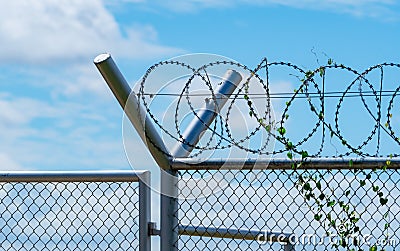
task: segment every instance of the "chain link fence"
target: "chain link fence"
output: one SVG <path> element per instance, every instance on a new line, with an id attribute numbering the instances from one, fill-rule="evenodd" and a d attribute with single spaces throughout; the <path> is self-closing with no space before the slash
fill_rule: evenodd
<path id="1" fill-rule="evenodd" d="M 187 170 L 179 172 L 181 179 L 191 186 L 190 190 L 200 193 L 197 199 L 180 199 L 177 214 L 180 228 L 193 227 L 195 236 L 180 235 L 177 244 L 179 250 L 287 250 L 285 245 L 276 241 L 268 241 L 268 233 L 289 234 L 291 242 L 296 250 L 398 250 L 400 246 L 400 221 L 397 216 L 400 211 L 398 200 L 400 195 L 399 184 L 400 173 L 396 170 L 343 170 Z M 209 196 L 201 196 L 201 191 L 207 191 L 207 186 L 212 189 L 219 180 L 213 179 L 206 183 L 200 181 L 207 176 L 226 177 L 231 181 Z M 254 230 L 260 231 L 260 235 L 252 240 L 234 239 L 231 234 L 224 237 L 225 229 L 229 229 L 234 232 Z M 187 190 L 183 182 L 180 187 L 181 194 Z M 384 204 L 381 198 L 388 199 Z M 219 231 L 221 236 L 214 237 Z"/>
<path id="2" fill-rule="evenodd" d="M 7 179 L 8 175 L 2 175 L 0 185 L 0 250 L 132 250 L 139 250 L 139 183 L 137 178 L 128 176 L 119 180 L 100 176 L 97 181 L 93 181 L 93 175 L 89 177 L 82 176 L 77 179 L 51 177 L 44 178 L 37 175 L 26 178 L 17 178 L 12 181 L 3 182 L 3 179 Z"/>

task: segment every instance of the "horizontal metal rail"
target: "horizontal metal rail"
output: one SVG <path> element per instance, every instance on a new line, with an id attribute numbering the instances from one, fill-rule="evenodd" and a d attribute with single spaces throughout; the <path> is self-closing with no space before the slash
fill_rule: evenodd
<path id="1" fill-rule="evenodd" d="M 258 230 L 240 229 L 218 228 L 211 227 L 195 226 L 179 225 L 178 229 L 179 235 L 200 236 L 204 237 L 225 238 L 247 240 L 255 240 L 276 242 L 280 242 L 289 243 L 290 241 L 291 234 L 285 233 L 269 232 Z"/>
<path id="2" fill-rule="evenodd" d="M 366 169 L 383 168 L 385 165 L 387 169 L 400 169 L 400 159 L 378 158 L 342 159 L 344 158 L 308 158 L 302 161 L 298 159 L 297 160 L 283 159 L 230 159 L 226 160 L 222 159 L 205 159 L 183 158 L 176 158 L 172 160 L 171 167 L 175 170 L 203 170 L 201 169 L 210 170 L 230 170 L 228 169 L 237 170 L 251 170 L 253 169 L 258 170 L 267 169 L 272 170 L 276 169 L 285 170 L 289 170 L 293 169 L 293 163 L 297 169 Z"/>
<path id="3" fill-rule="evenodd" d="M 4 172 L 0 172 L 0 182 L 139 182 L 141 178 L 145 178 L 149 175 L 148 171 L 119 170 L 111 170 L 109 171 L 20 171 Z"/>

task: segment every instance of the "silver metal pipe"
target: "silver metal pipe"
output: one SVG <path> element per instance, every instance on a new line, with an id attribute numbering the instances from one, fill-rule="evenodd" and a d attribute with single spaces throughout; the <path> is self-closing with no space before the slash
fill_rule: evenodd
<path id="1" fill-rule="evenodd" d="M 140 175 L 139 186 L 139 251 L 151 251 L 151 237 L 150 233 L 149 224 L 151 221 L 151 191 L 149 185 L 151 182 L 150 172 L 145 172 Z"/>
<path id="2" fill-rule="evenodd" d="M 160 251 L 178 251 L 178 214 L 177 216 L 179 204 L 177 199 L 178 193 L 178 188 L 177 184 L 178 178 L 178 172 L 174 170 L 165 170 L 165 173 L 161 173 L 161 179 L 160 210 Z"/>
<path id="3" fill-rule="evenodd" d="M 244 240 L 253 240 L 271 242 L 280 242 L 289 243 L 292 235 L 287 233 L 283 233 L 273 232 L 259 230 L 239 229 L 221 228 L 198 226 L 193 226 L 179 225 L 179 234 L 182 235 L 197 236 L 219 238 L 239 239 Z"/>
<path id="4" fill-rule="evenodd" d="M 146 111 L 140 103 L 136 96 L 132 91 L 127 82 L 113 60 L 110 54 L 101 54 L 94 59 L 94 63 L 98 69 L 111 90 L 128 117 L 130 121 L 149 150 L 159 167 L 166 169 L 170 169 L 170 161 L 168 156 L 169 152 L 165 146 L 164 143 L 159 135 Z"/>
<path id="5" fill-rule="evenodd" d="M 187 127 L 182 135 L 184 141 L 177 142 L 172 151 L 172 155 L 175 157 L 187 157 L 194 148 L 194 147 L 199 141 L 202 135 L 207 129 L 211 124 L 219 112 L 220 112 L 230 96 L 234 91 L 241 81 L 242 77 L 238 71 L 232 70 L 228 70 L 223 77 L 223 81 L 216 89 L 213 97 L 208 98 L 205 105 L 197 112 L 197 116 L 193 118 L 188 127 Z"/>
<path id="6" fill-rule="evenodd" d="M 242 79 L 241 75 L 237 72 L 232 70 L 228 70 L 224 77 L 224 82 L 220 85 L 218 87 L 214 94 L 201 110 L 198 113 L 198 117 L 194 118 L 184 132 L 183 135 L 185 142 L 177 142 L 177 143 L 172 151 L 172 155 L 178 157 L 184 157 L 188 156 L 200 139 L 203 133 L 209 126 L 211 124 L 230 96 L 239 84 Z M 177 194 L 178 196 L 177 179 L 177 172 L 173 170 L 168 170 L 167 173 L 161 173 L 161 193 L 160 197 L 161 209 L 160 215 L 161 220 L 160 239 L 160 250 L 177 251 L 178 233 L 178 220 L 177 215 L 178 207 Z"/>
<path id="7" fill-rule="evenodd" d="M 22 171 L 4 172 L 0 172 L 0 182 L 138 182 L 142 175 L 147 175 L 148 171 L 119 170 L 117 171 L 113 170 L 111 171 Z"/>
<path id="8" fill-rule="evenodd" d="M 283 170 L 289 170 L 293 169 L 292 163 L 300 163 L 302 160 L 276 159 L 212 159 L 177 158 L 173 158 L 171 166 L 173 170 L 192 170 L 197 169 L 201 170 L 205 169 L 209 170 L 228 169 L 234 169 L 241 170 L 239 169 L 272 170 L 276 169 Z M 296 169 L 368 169 L 381 168 L 387 165 L 387 169 L 400 169 L 400 159 L 378 158 L 348 159 L 326 158 L 318 158 L 312 159 L 308 158 L 303 161 L 301 165 L 295 164 Z"/>

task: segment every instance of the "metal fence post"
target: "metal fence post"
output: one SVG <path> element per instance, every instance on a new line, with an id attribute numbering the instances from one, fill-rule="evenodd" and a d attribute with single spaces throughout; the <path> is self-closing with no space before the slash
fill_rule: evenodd
<path id="1" fill-rule="evenodd" d="M 151 197 L 149 183 L 150 185 L 150 172 L 147 171 L 140 174 L 139 179 L 139 251 L 151 251 L 151 236 L 149 230 L 149 224 L 151 220 Z"/>
<path id="2" fill-rule="evenodd" d="M 242 76 L 237 72 L 233 70 L 228 70 L 223 78 L 224 81 L 218 86 L 214 97 L 210 97 L 212 101 L 206 102 L 205 106 L 199 111 L 198 117 L 193 118 L 193 119 L 183 134 L 183 141 L 177 143 L 172 151 L 172 156 L 177 157 L 187 157 L 194 148 L 193 146 L 198 143 L 204 131 L 208 128 L 227 101 L 230 96 L 242 80 Z M 177 198 L 178 194 L 178 189 L 177 185 L 178 175 L 177 171 L 173 170 L 165 170 L 161 175 L 161 231 L 160 233 L 161 241 L 160 245 L 161 251 L 178 251 L 178 223 L 179 225 L 177 214 L 178 206 L 178 202 Z"/>
<path id="3" fill-rule="evenodd" d="M 160 206 L 161 227 L 160 232 L 160 251 L 178 251 L 178 219 L 177 214 L 178 206 L 178 202 L 177 198 L 178 190 L 176 182 L 177 182 L 177 176 L 178 172 L 173 170 L 167 170 L 161 174 L 161 183 Z"/>

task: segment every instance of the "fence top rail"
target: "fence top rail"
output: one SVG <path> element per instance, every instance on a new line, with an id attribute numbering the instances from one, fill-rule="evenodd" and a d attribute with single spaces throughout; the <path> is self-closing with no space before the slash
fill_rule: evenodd
<path id="1" fill-rule="evenodd" d="M 362 158 L 358 159 L 334 158 L 318 158 L 312 159 L 308 158 L 304 160 L 276 159 L 212 159 L 176 158 L 171 161 L 171 169 L 178 170 L 231 170 L 278 170 L 276 169 L 285 170 L 293 170 L 293 165 L 294 163 L 297 169 L 366 169 L 383 168 L 385 165 L 387 169 L 395 170 L 400 169 L 400 158 L 388 159 L 390 158 Z"/>
<path id="2" fill-rule="evenodd" d="M 141 177 L 145 178 L 149 176 L 149 171 L 120 170 L 106 170 L 102 171 L 0 171 L 0 182 L 138 182 Z"/>

